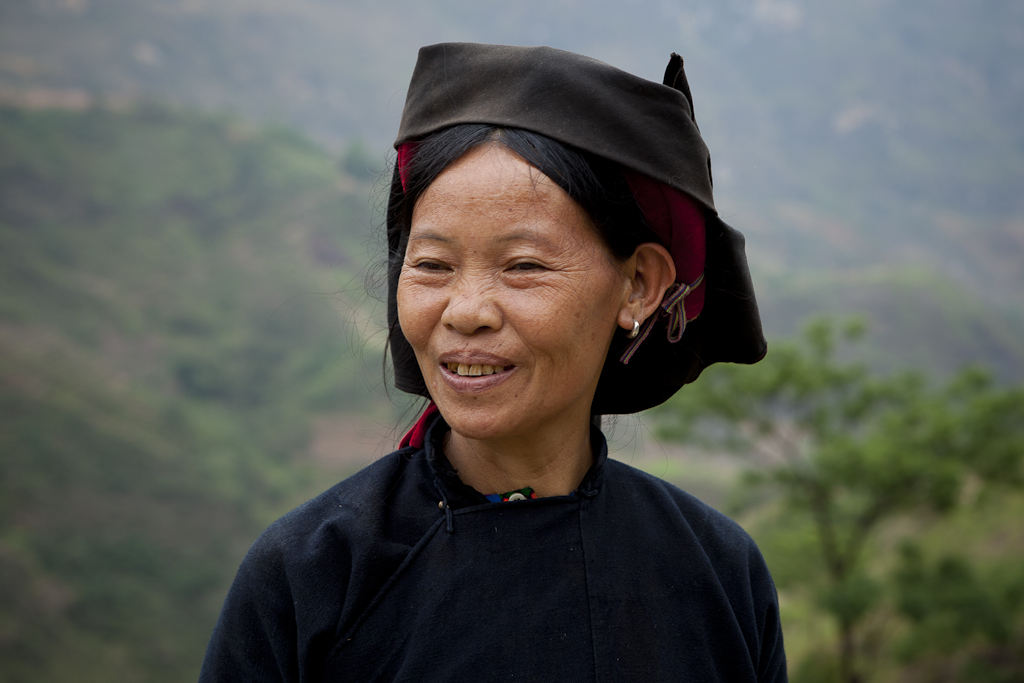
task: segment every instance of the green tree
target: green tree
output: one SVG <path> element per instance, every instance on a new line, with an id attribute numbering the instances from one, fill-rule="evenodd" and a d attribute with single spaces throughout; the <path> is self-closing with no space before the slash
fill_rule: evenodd
<path id="1" fill-rule="evenodd" d="M 918 544 L 907 540 L 900 547 L 900 560 L 892 574 L 897 608 L 911 625 L 896 651 L 901 660 L 919 664 L 908 678 L 912 681 L 975 681 L 991 683 L 1007 683 L 1024 680 L 1024 626 L 1021 622 L 1024 609 L 1024 566 L 1018 561 L 1004 561 L 980 570 L 961 553 L 947 553 L 930 564 Z"/>
<path id="2" fill-rule="evenodd" d="M 947 513 L 961 503 L 967 482 L 973 487 L 1021 483 L 1024 452 L 1024 388 L 998 388 L 983 371 L 969 368 L 938 388 L 917 371 L 879 377 L 861 363 L 837 360 L 838 342 L 854 342 L 864 334 L 864 324 L 852 321 L 841 331 L 827 321 L 813 322 L 799 341 L 774 344 L 766 359 L 754 367 L 720 366 L 708 370 L 691 391 L 684 391 L 658 411 L 662 433 L 668 437 L 728 447 L 750 455 L 758 465 L 747 474 L 747 482 L 776 490 L 785 511 L 811 529 L 805 544 L 791 543 L 789 562 L 801 563 L 818 576 L 816 602 L 836 622 L 838 633 L 836 648 L 838 676 L 845 683 L 864 681 L 859 628 L 883 595 L 883 586 L 866 562 L 869 543 L 886 522 L 911 513 Z M 819 562 L 810 562 L 809 551 Z"/>

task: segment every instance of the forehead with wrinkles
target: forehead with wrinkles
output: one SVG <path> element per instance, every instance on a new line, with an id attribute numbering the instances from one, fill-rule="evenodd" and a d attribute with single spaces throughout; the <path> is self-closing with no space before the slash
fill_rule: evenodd
<path id="1" fill-rule="evenodd" d="M 500 144 L 491 144 L 473 149 L 442 172 L 420 197 L 413 211 L 410 241 L 429 240 L 447 241 L 486 237 L 500 241 L 528 240 L 541 243 L 561 240 L 582 230 L 593 234 L 593 226 L 585 211 L 548 177 Z M 565 230 L 552 230 L 556 226 L 564 226 Z"/>

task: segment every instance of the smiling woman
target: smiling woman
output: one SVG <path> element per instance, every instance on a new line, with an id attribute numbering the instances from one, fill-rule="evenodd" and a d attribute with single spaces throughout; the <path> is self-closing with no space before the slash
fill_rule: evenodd
<path id="1" fill-rule="evenodd" d="M 640 245 L 631 257 L 621 262 L 606 248 L 587 213 L 562 189 L 500 143 L 494 142 L 472 149 L 438 176 L 416 203 L 397 292 L 398 313 L 402 331 L 413 348 L 429 393 L 452 429 L 444 452 L 466 483 L 487 494 L 531 486 L 540 496 L 570 495 L 592 463 L 589 427 L 593 398 L 616 325 L 631 331 L 634 321 L 650 316 L 675 278 L 675 268 L 668 250 L 656 243 Z"/>
<path id="2" fill-rule="evenodd" d="M 429 407 L 397 451 L 273 524 L 256 542 L 239 571 L 210 644 L 202 681 L 358 681 L 615 680 L 783 681 L 786 673 L 775 590 L 759 553 L 750 538 L 730 520 L 671 485 L 609 459 L 597 416 L 657 406 L 714 361 L 757 362 L 766 350 L 739 235 L 717 218 L 711 198 L 710 161 L 696 127 L 681 60 L 674 54 L 662 86 L 581 56 L 545 48 L 449 44 L 421 49 L 403 116 L 388 212 L 390 341 L 397 387 L 430 398 Z"/>

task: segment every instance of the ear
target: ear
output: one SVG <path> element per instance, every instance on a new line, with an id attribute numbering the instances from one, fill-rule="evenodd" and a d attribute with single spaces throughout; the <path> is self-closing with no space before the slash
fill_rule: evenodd
<path id="1" fill-rule="evenodd" d="M 666 248 L 658 243 L 649 242 L 638 245 L 633 255 L 627 262 L 625 270 L 629 280 L 630 289 L 628 298 L 620 311 L 618 319 L 619 326 L 627 330 L 632 330 L 634 320 L 641 324 L 658 309 L 666 291 L 675 281 L 676 270 L 673 258 Z"/>

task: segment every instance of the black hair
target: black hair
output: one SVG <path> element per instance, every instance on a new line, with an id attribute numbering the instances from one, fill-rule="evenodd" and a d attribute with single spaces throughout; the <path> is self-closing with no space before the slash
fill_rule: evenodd
<path id="1" fill-rule="evenodd" d="M 413 208 L 421 195 L 445 169 L 469 151 L 484 144 L 495 143 L 506 147 L 552 180 L 586 211 L 605 245 L 614 256 L 621 260 L 631 257 L 639 243 L 661 242 L 645 221 L 620 167 L 616 164 L 597 156 L 563 144 L 540 134 L 516 128 L 505 128 L 487 124 L 460 124 L 437 132 L 420 141 L 405 170 L 406 187 L 402 197 L 391 206 L 396 212 L 391 218 L 402 226 L 401 248 L 403 252 L 410 228 Z"/>

